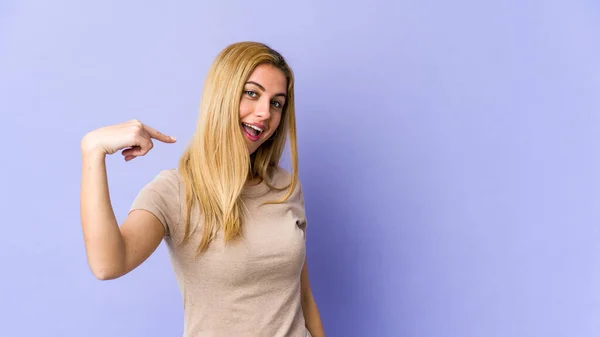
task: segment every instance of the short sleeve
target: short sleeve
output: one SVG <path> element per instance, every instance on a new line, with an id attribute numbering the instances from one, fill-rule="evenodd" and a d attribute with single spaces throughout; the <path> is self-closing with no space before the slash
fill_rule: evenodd
<path id="1" fill-rule="evenodd" d="M 161 171 L 156 177 L 142 188 L 134 200 L 129 211 L 138 210 L 145 210 L 156 216 L 163 226 L 165 230 L 165 236 L 170 236 L 180 217 L 180 206 L 179 181 L 177 175 L 177 171 L 173 169 Z"/>

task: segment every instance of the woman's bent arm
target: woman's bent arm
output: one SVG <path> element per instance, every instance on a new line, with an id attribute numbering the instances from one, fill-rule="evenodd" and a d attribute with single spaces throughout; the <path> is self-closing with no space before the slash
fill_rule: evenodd
<path id="1" fill-rule="evenodd" d="M 121 272 L 125 263 L 125 248 L 124 241 L 113 211 L 109 196 L 105 158 L 105 153 L 98 151 L 82 151 L 82 174 L 80 202 L 81 222 L 88 263 L 93 274 L 99 279 L 105 280 L 117 277 Z"/>
<path id="2" fill-rule="evenodd" d="M 132 211 L 119 229 L 110 200 L 105 160 L 105 154 L 101 152 L 85 151 L 82 155 L 82 174 L 80 204 L 81 222 L 87 256 L 88 263 L 92 272 L 98 279 L 107 280 L 117 278 L 128 273 L 146 260 L 159 245 L 164 235 L 164 228 L 158 219 L 148 211 L 138 210 Z"/>

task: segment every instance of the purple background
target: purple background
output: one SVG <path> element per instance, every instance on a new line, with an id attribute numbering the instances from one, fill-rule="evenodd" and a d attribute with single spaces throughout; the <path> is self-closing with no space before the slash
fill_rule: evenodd
<path id="1" fill-rule="evenodd" d="M 164 244 L 137 270 L 120 279 L 106 282 L 96 281 L 87 267 L 79 220 L 80 138 L 91 129 L 136 118 L 180 139 L 176 145 L 158 144 L 150 155 L 126 164 L 118 154 L 108 159 L 111 198 L 119 221 L 123 220 L 136 193 L 162 169 L 173 167 L 194 131 L 203 79 L 215 55 L 229 43 L 244 40 L 260 40 L 283 52 L 296 72 L 300 165 L 309 219 L 308 254 L 312 284 L 328 336 L 477 337 L 591 337 L 600 335 L 600 6 L 597 1 L 389 1 L 385 2 L 311 1 L 182 1 L 178 2 L 138 1 L 0 1 L 0 125 L 3 144 L 0 169 L 1 212 L 0 261 L 0 336 L 181 336 L 183 323 L 181 301 Z"/>

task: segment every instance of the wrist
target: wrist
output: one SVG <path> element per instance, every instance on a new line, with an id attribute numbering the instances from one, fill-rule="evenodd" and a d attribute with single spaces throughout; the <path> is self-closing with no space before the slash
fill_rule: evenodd
<path id="1" fill-rule="evenodd" d="M 106 151 L 103 149 L 95 142 L 90 138 L 88 133 L 88 135 L 84 136 L 80 144 L 82 156 L 85 158 L 102 158 L 106 156 Z"/>

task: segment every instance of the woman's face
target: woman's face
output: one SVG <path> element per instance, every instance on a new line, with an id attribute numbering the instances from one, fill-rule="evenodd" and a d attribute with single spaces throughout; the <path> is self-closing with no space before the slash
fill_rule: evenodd
<path id="1" fill-rule="evenodd" d="M 265 141 L 271 137 L 279 125 L 286 100 L 287 94 L 287 81 L 285 76 L 282 71 L 268 64 L 262 64 L 257 66 L 244 85 L 244 89 L 240 103 L 240 126 L 250 154 L 254 153 Z"/>

